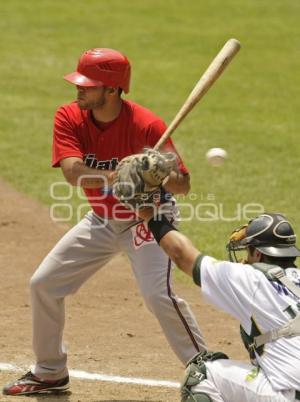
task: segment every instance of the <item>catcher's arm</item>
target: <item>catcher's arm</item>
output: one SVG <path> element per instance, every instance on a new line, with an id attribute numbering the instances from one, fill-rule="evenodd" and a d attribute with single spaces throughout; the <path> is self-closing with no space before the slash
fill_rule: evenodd
<path id="1" fill-rule="evenodd" d="M 114 171 L 106 170 L 101 170 L 93 168 L 86 166 L 81 158 L 75 157 L 71 157 L 60 160 L 60 164 L 61 168 L 66 179 L 71 185 L 76 186 L 80 186 L 86 188 L 100 188 L 104 186 L 108 186 L 112 185 L 115 173 Z"/>
<path id="2" fill-rule="evenodd" d="M 193 268 L 197 258 L 201 253 L 186 236 L 181 233 L 163 216 L 161 220 L 153 216 L 154 209 L 151 208 L 140 209 L 138 213 L 140 218 L 141 218 L 149 224 L 149 228 L 153 233 L 157 240 L 157 237 L 152 229 L 152 224 L 148 222 L 155 218 L 155 230 L 161 233 L 168 232 L 159 239 L 159 245 L 179 268 L 189 276 L 193 276 Z"/>
<path id="3" fill-rule="evenodd" d="M 163 184 L 163 187 L 167 192 L 175 194 L 182 194 L 186 195 L 189 192 L 190 188 L 190 178 L 189 174 L 185 174 L 173 170 L 165 180 Z"/>
<path id="4" fill-rule="evenodd" d="M 193 276 L 193 269 L 196 259 L 199 255 L 200 251 L 196 249 L 190 240 L 184 235 L 176 230 L 172 230 L 165 235 L 161 240 L 159 244 L 160 246 L 177 266 L 184 272 L 189 276 Z"/>

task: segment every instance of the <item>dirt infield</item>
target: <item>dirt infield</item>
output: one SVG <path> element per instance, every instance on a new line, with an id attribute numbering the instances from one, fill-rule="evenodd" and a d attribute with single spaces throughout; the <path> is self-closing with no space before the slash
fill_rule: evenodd
<path id="1" fill-rule="evenodd" d="M 173 381 L 177 382 L 181 380 L 184 369 L 169 347 L 155 319 L 147 310 L 137 289 L 126 257 L 120 254 L 100 272 L 87 282 L 77 294 L 66 300 L 66 318 L 65 341 L 69 351 L 69 369 L 119 376 Z M 9 363 L 27 369 L 34 360 L 31 348 L 31 315 L 28 286 L 29 279 L 41 260 L 68 228 L 67 226 L 55 224 L 51 221 L 47 208 L 19 193 L 5 183 L 0 182 L 0 255 L 1 277 L 0 298 L 2 307 L 0 313 L 0 338 L 1 354 L 0 363 Z M 159 402 L 179 402 L 179 394 L 176 388 L 153 387 L 76 379 L 72 378 L 70 392 L 60 396 L 19 397 L 17 401 L 104 402 L 140 402 L 144 401 Z M 239 338 L 239 331 L 237 322 L 228 316 L 205 304 L 202 300 L 196 287 L 176 283 L 175 287 L 178 294 L 184 297 L 190 304 L 204 333 L 209 348 L 224 351 L 233 358 L 246 360 L 247 356 Z M 7 381 L 14 380 L 19 373 L 7 371 L 0 371 L 1 388 Z M 11 397 L 0 396 L 0 402 L 12 400 Z"/>

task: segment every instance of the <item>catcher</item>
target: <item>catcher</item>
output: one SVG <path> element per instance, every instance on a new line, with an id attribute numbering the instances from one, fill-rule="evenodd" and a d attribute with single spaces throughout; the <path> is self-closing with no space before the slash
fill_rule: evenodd
<path id="1" fill-rule="evenodd" d="M 174 226 L 162 215 L 159 219 L 153 219 L 151 210 L 140 211 L 140 216 L 148 221 L 148 226 L 159 244 L 182 271 L 193 277 L 195 284 L 201 287 L 206 301 L 220 308 L 239 320 L 242 339 L 249 353 L 251 364 L 232 360 L 222 353 L 199 353 L 188 363 L 185 377 L 182 382 L 181 390 L 182 402 L 283 402 L 300 401 L 300 273 L 295 264 L 296 257 L 300 257 L 300 251 L 295 244 L 296 236 L 289 222 L 280 214 L 266 213 L 257 217 L 233 234 L 227 246 L 232 262 L 223 261 L 201 254 L 185 236 L 178 232 Z M 232 258 L 240 250 L 246 251 L 246 259 L 242 264 Z"/>
<path id="2" fill-rule="evenodd" d="M 139 214 L 147 223 L 157 242 L 181 270 L 192 277 L 196 285 L 201 286 L 205 299 L 233 316 L 240 321 L 241 337 L 249 353 L 251 363 L 229 360 L 225 354 L 220 352 L 203 352 L 195 355 L 188 364 L 185 377 L 181 387 L 182 402 L 283 402 L 300 401 L 300 272 L 295 264 L 296 258 L 300 256 L 300 251 L 296 246 L 296 236 L 290 224 L 283 215 L 271 213 L 262 214 L 234 232 L 227 246 L 231 262 L 219 261 L 212 257 L 201 254 L 185 236 L 179 232 L 158 209 L 153 216 L 153 208 L 139 210 Z M 236 258 L 239 251 L 245 251 L 246 257 L 241 264 Z"/>

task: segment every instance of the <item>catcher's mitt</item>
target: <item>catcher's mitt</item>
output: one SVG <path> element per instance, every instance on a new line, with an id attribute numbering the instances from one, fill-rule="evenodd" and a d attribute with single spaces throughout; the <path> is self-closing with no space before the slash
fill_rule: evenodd
<path id="1" fill-rule="evenodd" d="M 170 152 L 163 154 L 157 151 L 148 148 L 144 153 L 128 156 L 121 160 L 116 170 L 116 177 L 114 181 L 113 188 L 114 195 L 125 205 L 137 208 L 153 202 L 154 196 L 160 191 L 160 187 L 165 179 L 176 166 L 176 155 Z"/>

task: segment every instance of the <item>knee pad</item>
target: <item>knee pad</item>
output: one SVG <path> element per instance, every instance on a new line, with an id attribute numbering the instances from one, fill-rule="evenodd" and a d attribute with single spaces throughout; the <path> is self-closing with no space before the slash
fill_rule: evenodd
<path id="1" fill-rule="evenodd" d="M 228 359 L 227 355 L 221 352 L 206 352 L 201 352 L 194 356 L 187 364 L 186 373 L 181 385 L 180 392 L 181 390 L 181 402 L 212 402 L 211 398 L 207 394 L 199 392 L 193 393 L 191 388 L 199 384 L 207 378 L 206 361 L 213 361 L 219 359 Z"/>
<path id="2" fill-rule="evenodd" d="M 181 402 L 197 402 L 202 400 L 200 399 L 195 399 L 202 397 L 204 394 L 197 393 L 193 394 L 192 387 L 196 386 L 207 378 L 206 373 L 206 368 L 205 363 L 199 366 L 192 362 L 187 366 L 186 373 L 180 388 L 181 396 Z M 203 402 L 210 401 L 210 399 L 203 399 Z"/>
<path id="3" fill-rule="evenodd" d="M 187 397 L 187 399 L 181 399 L 181 402 L 213 402 L 211 398 L 206 394 L 202 393 L 198 393 L 196 394 L 192 394 Z"/>

